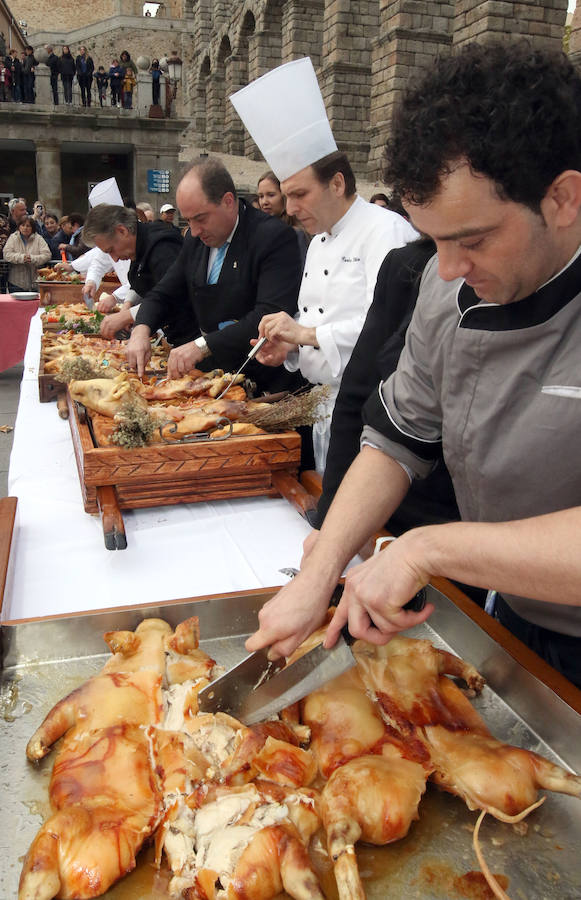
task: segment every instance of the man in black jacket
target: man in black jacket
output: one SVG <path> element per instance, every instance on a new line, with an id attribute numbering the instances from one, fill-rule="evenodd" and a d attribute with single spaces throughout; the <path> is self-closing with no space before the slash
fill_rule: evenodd
<path id="1" fill-rule="evenodd" d="M 210 159 L 194 164 L 183 177 L 177 189 L 177 203 L 190 228 L 180 256 L 159 284 L 144 297 L 127 350 L 128 362 L 142 374 L 150 352 L 150 335 L 167 319 L 183 312 L 186 302 L 189 319 L 169 356 L 168 371 L 170 377 L 178 377 L 195 367 L 205 369 L 216 367 L 235 372 L 251 349 L 250 340 L 258 335 L 258 324 L 263 315 L 282 310 L 293 316 L 295 312 L 301 273 L 301 264 L 298 243 L 293 229 L 238 199 L 232 177 L 219 161 Z M 259 388 L 274 391 L 300 386 L 295 373 L 289 373 L 282 367 L 264 367 L 252 361 L 246 371 Z"/>
<path id="2" fill-rule="evenodd" d="M 6 63 L 11 70 L 12 80 L 12 96 L 13 102 L 22 102 L 22 65 L 16 50 L 11 48 L 9 51 L 9 55 L 6 59 Z"/>
<path id="3" fill-rule="evenodd" d="M 58 96 L 58 82 L 60 70 L 60 64 L 59 59 L 55 53 L 52 45 L 46 44 L 45 48 L 48 54 L 46 64 L 50 70 L 50 82 L 54 105 L 58 105 L 59 101 Z"/>
<path id="4" fill-rule="evenodd" d="M 91 87 L 93 78 L 94 66 L 93 60 L 88 54 L 85 46 L 81 46 L 79 55 L 76 57 L 75 64 L 77 79 L 81 93 L 82 105 L 85 107 L 91 107 Z"/>
<path id="5" fill-rule="evenodd" d="M 116 262 L 121 259 L 133 260 L 127 276 L 134 296 L 126 301 L 121 311 L 108 316 L 102 321 L 101 332 L 104 337 L 111 338 L 118 332 L 132 327 L 134 319 L 132 309 L 138 297 L 143 297 L 155 287 L 178 257 L 184 241 L 178 229 L 170 229 L 162 222 L 145 223 L 139 222 L 135 211 L 129 208 L 100 203 L 89 212 L 83 230 L 84 241 L 90 246 L 96 245 Z M 175 323 L 165 323 L 166 334 L 176 327 Z"/>
<path id="6" fill-rule="evenodd" d="M 34 56 L 34 51 L 32 46 L 29 45 L 25 47 L 25 56 L 22 65 L 23 99 L 24 103 L 35 104 L 35 71 L 37 62 Z"/>

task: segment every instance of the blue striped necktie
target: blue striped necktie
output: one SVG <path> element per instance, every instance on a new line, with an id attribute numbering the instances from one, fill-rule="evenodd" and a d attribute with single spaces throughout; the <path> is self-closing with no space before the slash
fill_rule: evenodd
<path id="1" fill-rule="evenodd" d="M 223 262 L 228 246 L 228 242 L 226 242 L 220 247 L 219 247 L 213 262 L 208 278 L 208 284 L 213 284 L 217 283 L 219 277 Z"/>

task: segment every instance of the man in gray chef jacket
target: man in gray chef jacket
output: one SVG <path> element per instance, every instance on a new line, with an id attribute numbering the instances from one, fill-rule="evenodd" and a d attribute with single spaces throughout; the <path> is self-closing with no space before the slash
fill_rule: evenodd
<path id="1" fill-rule="evenodd" d="M 345 593 L 326 637 L 330 647 L 346 621 L 353 636 L 384 644 L 396 633 L 426 620 L 433 610 L 431 603 L 419 614 L 401 608 L 435 574 L 498 591 L 496 614 L 502 623 L 578 686 L 581 679 L 581 425 L 581 77 L 564 55 L 538 51 L 526 44 L 471 45 L 439 63 L 402 98 L 387 146 L 386 180 L 400 195 L 415 227 L 435 240 L 438 253 L 424 271 L 418 302 L 396 372 L 372 394 L 365 409 L 361 451 L 345 477 L 318 536 L 308 539 L 301 574 L 262 608 L 259 631 L 246 643 L 251 650 L 270 645 L 272 655 L 287 654 L 322 621 L 332 591 L 346 563 L 397 508 L 413 479 L 425 477 L 441 449 L 450 472 L 463 521 L 409 530 L 380 555 L 349 571 Z"/>

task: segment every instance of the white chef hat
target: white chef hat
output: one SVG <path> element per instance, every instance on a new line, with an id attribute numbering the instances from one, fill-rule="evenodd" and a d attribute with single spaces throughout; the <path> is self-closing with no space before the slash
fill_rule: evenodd
<path id="1" fill-rule="evenodd" d="M 90 192 L 88 198 L 90 206 L 93 207 L 99 204 L 106 204 L 119 206 L 123 206 L 123 200 L 115 178 L 114 177 L 103 181 L 95 185 Z"/>
<path id="2" fill-rule="evenodd" d="M 285 64 L 267 73 L 231 96 L 230 100 L 270 167 L 281 181 L 300 171 L 325 156 L 337 150 L 311 59 L 306 57 Z"/>

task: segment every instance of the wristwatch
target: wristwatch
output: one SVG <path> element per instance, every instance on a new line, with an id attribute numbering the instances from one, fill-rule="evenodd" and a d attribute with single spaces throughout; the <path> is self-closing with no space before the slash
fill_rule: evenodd
<path id="1" fill-rule="evenodd" d="M 195 345 L 200 349 L 203 355 L 203 359 L 211 355 L 211 351 L 207 344 L 207 343 L 204 337 L 200 337 L 194 340 Z"/>

